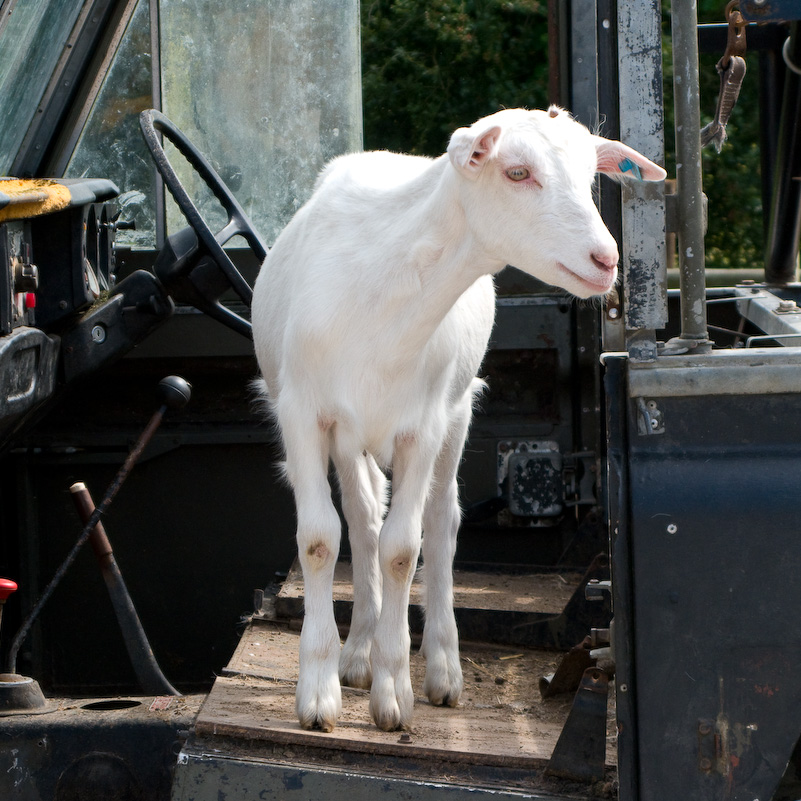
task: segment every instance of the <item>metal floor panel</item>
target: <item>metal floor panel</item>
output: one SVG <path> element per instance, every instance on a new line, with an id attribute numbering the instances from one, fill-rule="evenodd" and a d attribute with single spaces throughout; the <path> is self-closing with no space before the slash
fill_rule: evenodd
<path id="1" fill-rule="evenodd" d="M 416 778 L 412 770 L 405 777 L 312 764 L 290 763 L 233 755 L 186 746 L 179 756 L 171 801 L 269 801 L 273 799 L 284 801 L 374 801 L 378 798 L 399 799 L 406 801 L 492 801 L 514 800 L 547 801 L 575 801 L 588 796 L 573 792 L 553 794 L 534 790 L 503 788 L 490 785 L 460 784 L 452 780 Z"/>

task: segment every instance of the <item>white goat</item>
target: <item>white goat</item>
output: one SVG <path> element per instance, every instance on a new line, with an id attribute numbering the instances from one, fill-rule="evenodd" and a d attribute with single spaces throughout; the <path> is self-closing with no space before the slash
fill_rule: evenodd
<path id="1" fill-rule="evenodd" d="M 427 660 L 424 691 L 433 705 L 457 705 L 463 687 L 453 612 L 452 569 L 459 519 L 456 474 L 470 420 L 474 395 L 483 385 L 475 376 L 485 353 L 494 318 L 493 274 L 510 264 L 580 297 L 606 294 L 615 283 L 618 249 L 592 202 L 591 189 L 595 171 L 661 181 L 666 172 L 627 146 L 594 135 L 555 106 L 548 111 L 504 110 L 454 132 L 446 154 L 436 160 L 377 151 L 336 158 L 321 174 L 314 195 L 284 230 L 266 260 L 255 285 L 252 316 L 256 354 L 286 451 L 286 473 L 296 499 L 298 549 L 305 582 L 305 618 L 301 634 L 296 709 L 302 727 L 331 731 L 341 710 L 340 684 L 371 688 L 370 709 L 375 723 L 385 731 L 409 727 L 414 707 L 409 668 L 408 596 L 422 541 L 427 597 L 422 650 Z M 328 480 L 329 458 L 337 471 L 352 550 L 354 581 L 352 626 L 341 649 L 330 596 L 341 531 Z M 391 502 L 387 511 L 387 483 L 382 470 L 392 467 Z"/>

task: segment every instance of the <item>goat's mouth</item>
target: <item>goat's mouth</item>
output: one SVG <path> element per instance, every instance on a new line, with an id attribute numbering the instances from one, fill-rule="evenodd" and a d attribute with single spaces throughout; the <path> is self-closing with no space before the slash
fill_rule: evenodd
<path id="1" fill-rule="evenodd" d="M 597 279 L 582 275 L 571 269 L 561 262 L 557 262 L 557 268 L 580 282 L 581 284 L 589 289 L 593 295 L 604 295 L 608 293 L 614 285 L 617 273 L 616 269 L 606 270 L 597 269 Z"/>

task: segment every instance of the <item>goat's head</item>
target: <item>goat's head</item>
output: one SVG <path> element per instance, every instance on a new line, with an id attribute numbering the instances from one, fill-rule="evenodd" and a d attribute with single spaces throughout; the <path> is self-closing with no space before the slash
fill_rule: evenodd
<path id="1" fill-rule="evenodd" d="M 596 171 L 618 178 L 630 176 L 649 181 L 664 180 L 666 171 L 626 145 L 594 135 L 564 111 L 552 106 L 548 111 L 504 110 L 480 120 L 468 128 L 458 129 L 451 138 L 448 150 L 450 160 L 462 180 L 458 181 L 462 205 L 476 242 L 493 258 L 512 265 L 552 285 L 559 286 L 582 298 L 607 293 L 617 278 L 618 248 L 592 201 L 592 186 Z"/>

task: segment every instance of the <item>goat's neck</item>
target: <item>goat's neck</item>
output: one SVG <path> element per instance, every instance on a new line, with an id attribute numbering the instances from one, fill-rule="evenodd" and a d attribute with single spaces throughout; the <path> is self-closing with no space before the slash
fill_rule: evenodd
<path id="1" fill-rule="evenodd" d="M 422 348 L 459 298 L 480 276 L 497 272 L 505 266 L 503 262 L 492 258 L 482 249 L 468 228 L 457 190 L 457 178 L 445 155 L 433 163 L 430 170 L 407 188 L 412 192 L 426 193 L 424 199 L 416 205 L 414 214 L 407 215 L 408 222 L 404 235 L 407 239 L 409 257 L 402 266 L 406 284 L 419 287 L 403 310 L 407 323 L 408 336 Z"/>

